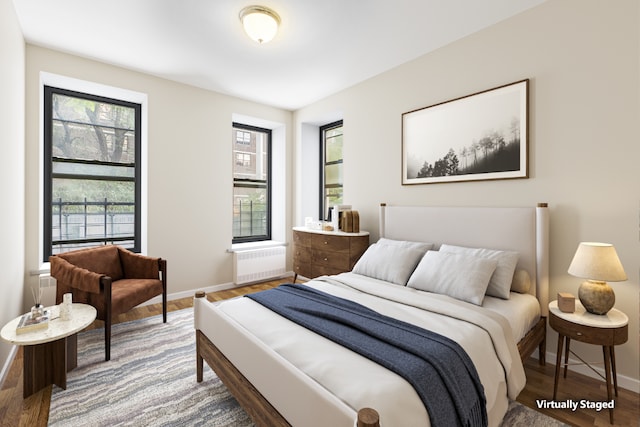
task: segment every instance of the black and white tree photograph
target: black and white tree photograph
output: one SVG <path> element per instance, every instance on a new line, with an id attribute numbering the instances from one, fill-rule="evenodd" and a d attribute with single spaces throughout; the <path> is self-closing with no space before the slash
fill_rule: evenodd
<path id="1" fill-rule="evenodd" d="M 402 114 L 402 118 L 403 184 L 420 184 L 461 181 L 519 178 L 528 178 L 527 151 L 527 134 L 528 79 L 518 82 Z"/>

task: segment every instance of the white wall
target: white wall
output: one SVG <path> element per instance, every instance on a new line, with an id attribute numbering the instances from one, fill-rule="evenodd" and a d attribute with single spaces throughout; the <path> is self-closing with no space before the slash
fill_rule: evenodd
<path id="1" fill-rule="evenodd" d="M 261 119 L 278 128 L 275 133 L 282 142 L 277 174 L 283 188 L 276 201 L 284 216 L 276 219 L 282 223 L 276 230 L 281 234 L 291 229 L 291 222 L 287 213 L 291 211 L 291 161 L 285 154 L 291 151 L 292 113 L 120 68 L 27 44 L 26 58 L 26 271 L 30 272 L 39 268 L 42 260 L 39 251 L 39 190 L 41 183 L 39 176 L 40 134 L 40 73 L 44 72 L 92 82 L 146 94 L 148 103 L 148 193 L 147 254 L 168 259 L 168 292 L 174 296 L 192 296 L 192 290 L 229 283 L 232 279 L 232 255 L 226 251 L 232 247 L 232 159 L 231 128 L 234 115 Z M 37 276 L 28 276 L 28 282 L 36 282 Z"/>
<path id="2" fill-rule="evenodd" d="M 534 206 L 538 202 L 549 202 L 551 217 L 551 297 L 562 291 L 577 294 L 580 279 L 567 275 L 567 269 L 579 242 L 588 240 L 610 242 L 615 245 L 629 277 L 627 282 L 613 284 L 617 297 L 616 307 L 630 316 L 629 341 L 615 350 L 622 385 L 637 389 L 640 376 L 638 330 L 640 247 L 638 226 L 640 194 L 639 96 L 640 92 L 639 6 L 637 0 L 618 0 L 615 5 L 597 0 L 548 1 L 522 14 L 297 111 L 295 117 L 296 128 L 329 112 L 339 110 L 344 112 L 344 182 L 345 202 L 360 210 L 361 227 L 372 232 L 372 240 L 377 239 L 378 203 L 431 205 Z M 530 179 L 401 186 L 401 114 L 409 111 L 520 80 L 530 78 L 529 151 Z M 576 342 L 572 347 L 589 360 L 601 360 L 602 349 Z M 548 349 L 554 353 L 558 335 L 550 330 L 548 334 Z M 305 170 L 298 170 L 297 182 L 303 182 Z M 308 148 L 297 141 L 295 150 L 303 151 Z M 300 188 L 298 194 L 313 189 Z"/>
<path id="3" fill-rule="evenodd" d="M 0 92 L 3 98 L 0 104 L 0 127 L 2 134 L 0 141 L 0 281 L 0 327 L 22 313 L 24 297 L 23 293 L 24 273 L 24 262 L 25 167 L 24 156 L 25 144 L 24 140 L 25 114 L 24 78 L 25 44 L 13 5 L 12 0 L 0 0 Z M 0 380 L 3 378 L 13 346 L 0 340 Z"/>

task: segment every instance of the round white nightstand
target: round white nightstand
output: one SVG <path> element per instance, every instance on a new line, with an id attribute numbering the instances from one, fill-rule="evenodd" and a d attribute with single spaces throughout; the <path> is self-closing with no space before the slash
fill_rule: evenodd
<path id="1" fill-rule="evenodd" d="M 72 314 L 70 320 L 60 320 L 59 315 L 59 305 L 46 308 L 52 312 L 48 328 L 17 334 L 16 328 L 22 316 L 17 317 L 5 325 L 0 332 L 2 339 L 14 344 L 24 346 L 23 385 L 24 383 L 23 397 L 27 397 L 50 384 L 55 384 L 66 390 L 66 373 L 77 366 L 77 333 L 91 324 L 96 318 L 96 309 L 90 305 L 74 303 L 72 307 Z"/>
<path id="2" fill-rule="evenodd" d="M 628 317 L 622 312 L 614 308 L 604 315 L 597 315 L 587 312 L 580 302 L 576 301 L 575 313 L 568 313 L 560 311 L 556 301 L 551 301 L 549 305 L 549 324 L 558 334 L 558 343 L 553 399 L 556 400 L 560 368 L 562 360 L 563 345 L 566 341 L 564 360 L 564 378 L 567 374 L 568 357 L 570 352 L 570 345 L 571 339 L 590 344 L 601 345 L 603 349 L 606 386 L 608 400 L 612 401 L 611 390 L 611 382 L 612 378 L 616 397 L 618 396 L 617 379 L 614 346 L 627 342 L 628 336 Z M 613 408 L 610 408 L 610 421 L 613 425 Z"/>

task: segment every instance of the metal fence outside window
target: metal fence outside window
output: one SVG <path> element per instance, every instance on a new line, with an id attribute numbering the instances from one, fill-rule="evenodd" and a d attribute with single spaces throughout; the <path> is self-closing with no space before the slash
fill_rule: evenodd
<path id="1" fill-rule="evenodd" d="M 111 202 L 107 200 L 93 202 L 85 200 L 81 202 L 68 202 L 58 199 L 52 203 L 52 250 L 54 254 L 74 249 L 101 244 L 117 243 L 125 247 L 133 247 L 134 243 L 135 223 L 135 202 Z"/>
<path id="2" fill-rule="evenodd" d="M 240 237 L 262 236 L 267 235 L 267 207 L 265 203 L 248 200 L 248 201 L 239 200 L 234 204 L 233 221 L 233 238 Z"/>

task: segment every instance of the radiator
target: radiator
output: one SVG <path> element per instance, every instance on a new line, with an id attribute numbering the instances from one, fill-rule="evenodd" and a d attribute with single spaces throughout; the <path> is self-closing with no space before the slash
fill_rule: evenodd
<path id="1" fill-rule="evenodd" d="M 233 257 L 233 279 L 235 284 L 242 284 L 270 279 L 278 277 L 286 273 L 286 248 L 283 246 L 260 249 L 246 250 L 234 252 Z"/>

